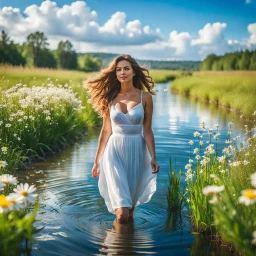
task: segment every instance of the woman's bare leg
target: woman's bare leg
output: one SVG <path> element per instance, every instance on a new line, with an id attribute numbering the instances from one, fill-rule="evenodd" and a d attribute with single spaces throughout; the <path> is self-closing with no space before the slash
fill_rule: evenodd
<path id="1" fill-rule="evenodd" d="M 136 207 L 132 207 L 129 211 L 129 220 L 133 220 L 134 208 Z"/>
<path id="2" fill-rule="evenodd" d="M 122 207 L 115 210 L 116 215 L 116 219 L 119 223 L 124 224 L 128 222 L 129 218 L 129 211 L 127 207 Z"/>

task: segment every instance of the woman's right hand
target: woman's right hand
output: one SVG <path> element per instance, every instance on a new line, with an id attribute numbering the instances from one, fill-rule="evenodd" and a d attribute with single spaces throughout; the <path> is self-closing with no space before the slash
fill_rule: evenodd
<path id="1" fill-rule="evenodd" d="M 95 178 L 99 177 L 98 168 L 99 170 L 99 165 L 96 163 L 94 163 L 93 167 L 91 173 L 92 171 L 92 176 Z"/>

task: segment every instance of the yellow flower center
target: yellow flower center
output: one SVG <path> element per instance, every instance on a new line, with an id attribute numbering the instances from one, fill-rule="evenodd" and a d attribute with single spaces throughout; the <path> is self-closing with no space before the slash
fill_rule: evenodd
<path id="1" fill-rule="evenodd" d="M 23 196 L 27 196 L 28 194 L 28 192 L 26 191 L 22 191 L 20 194 Z"/>
<path id="2" fill-rule="evenodd" d="M 4 162 L 0 160 L 0 166 L 4 165 Z"/>
<path id="3" fill-rule="evenodd" d="M 256 194 L 254 190 L 248 189 L 249 190 L 245 190 L 243 193 L 244 196 L 251 200 L 256 198 Z"/>
<path id="4" fill-rule="evenodd" d="M 12 203 L 7 200 L 6 199 L 5 195 L 1 194 L 0 197 L 0 207 L 4 208 L 8 208 L 10 205 Z"/>

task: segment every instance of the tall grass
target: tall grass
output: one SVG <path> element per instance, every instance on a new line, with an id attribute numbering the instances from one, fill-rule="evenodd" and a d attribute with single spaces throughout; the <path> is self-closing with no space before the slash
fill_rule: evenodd
<path id="1" fill-rule="evenodd" d="M 252 182 L 251 174 L 255 173 L 256 167 L 255 155 L 256 151 L 256 125 L 251 130 L 245 125 L 245 132 L 246 136 L 245 141 L 241 143 L 239 136 L 232 138 L 232 123 L 229 124 L 229 129 L 226 138 L 226 146 L 220 154 L 218 146 L 219 134 L 219 127 L 215 130 L 211 129 L 205 130 L 205 125 L 203 122 L 202 130 L 194 132 L 195 141 L 189 141 L 190 146 L 194 145 L 194 150 L 196 161 L 190 159 L 188 164 L 184 167 L 188 170 L 186 174 L 188 197 L 188 203 L 191 210 L 191 218 L 192 228 L 194 231 L 201 232 L 222 237 L 223 241 L 229 242 L 236 250 L 246 255 L 255 255 L 256 249 L 256 214 L 256 176 Z M 202 148 L 204 144 L 203 140 L 204 136 L 208 137 L 208 143 L 206 147 Z M 204 154 L 201 153 L 204 149 Z"/>
<path id="2" fill-rule="evenodd" d="M 224 72 L 194 72 L 193 76 L 187 77 L 182 77 L 177 79 L 173 82 L 171 86 L 172 91 L 177 91 L 196 98 L 217 104 L 218 105 L 223 105 L 250 118 L 256 108 L 256 72 L 252 71 L 251 72 L 247 71 L 226 71 Z"/>

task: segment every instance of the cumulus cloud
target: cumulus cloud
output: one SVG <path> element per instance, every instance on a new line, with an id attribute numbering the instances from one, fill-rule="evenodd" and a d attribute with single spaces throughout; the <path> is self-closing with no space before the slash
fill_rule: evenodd
<path id="1" fill-rule="evenodd" d="M 256 23 L 252 23 L 254 24 L 249 24 L 248 26 L 248 30 L 251 35 L 250 34 L 249 43 L 252 44 L 256 44 Z"/>
<path id="2" fill-rule="evenodd" d="M 160 37 L 159 28 L 155 31 L 151 30 L 149 26 L 143 26 L 139 20 L 126 22 L 126 14 L 123 12 L 117 12 L 102 26 L 99 25 L 96 11 L 91 11 L 84 1 L 77 1 L 59 8 L 56 3 L 49 0 L 45 0 L 40 6 L 34 4 L 26 8 L 23 15 L 18 8 L 8 7 L 3 7 L 0 11 L 0 29 L 6 30 L 11 36 L 22 37 L 39 30 L 44 32 L 49 36 L 65 36 L 70 38 L 73 40 L 103 44 L 136 44 L 143 44 L 154 41 Z"/>
<path id="3" fill-rule="evenodd" d="M 141 21 L 137 19 L 128 21 L 126 13 L 119 11 L 113 14 L 104 24 L 100 25 L 98 21 L 98 15 L 96 11 L 90 9 L 84 1 L 77 1 L 70 4 L 60 7 L 54 2 L 50 0 L 46 0 L 39 6 L 34 4 L 27 7 L 22 14 L 18 8 L 8 7 L 0 8 L 0 30 L 5 30 L 11 38 L 20 43 L 24 41 L 26 36 L 37 31 L 41 31 L 45 33 L 49 40 L 51 49 L 56 49 L 57 45 L 60 40 L 70 40 L 78 52 L 96 51 L 118 53 L 129 53 L 136 57 L 145 59 L 188 60 L 202 60 L 209 54 L 214 53 L 220 55 L 229 52 L 249 48 L 256 44 L 256 23 L 247 25 L 250 36 L 246 41 L 241 42 L 237 40 L 226 39 L 224 34 L 228 24 L 219 22 L 205 24 L 198 32 L 196 36 L 186 31 L 171 31 L 168 36 L 164 36 L 158 28 L 154 30 L 148 25 L 143 25 Z"/>
<path id="4" fill-rule="evenodd" d="M 228 24 L 224 23 L 217 22 L 212 24 L 208 23 L 201 29 L 198 31 L 199 38 L 195 39 L 192 40 L 192 45 L 208 45 L 221 42 L 222 40 L 223 42 L 223 33 L 224 29 L 228 26 L 226 25 Z"/>

